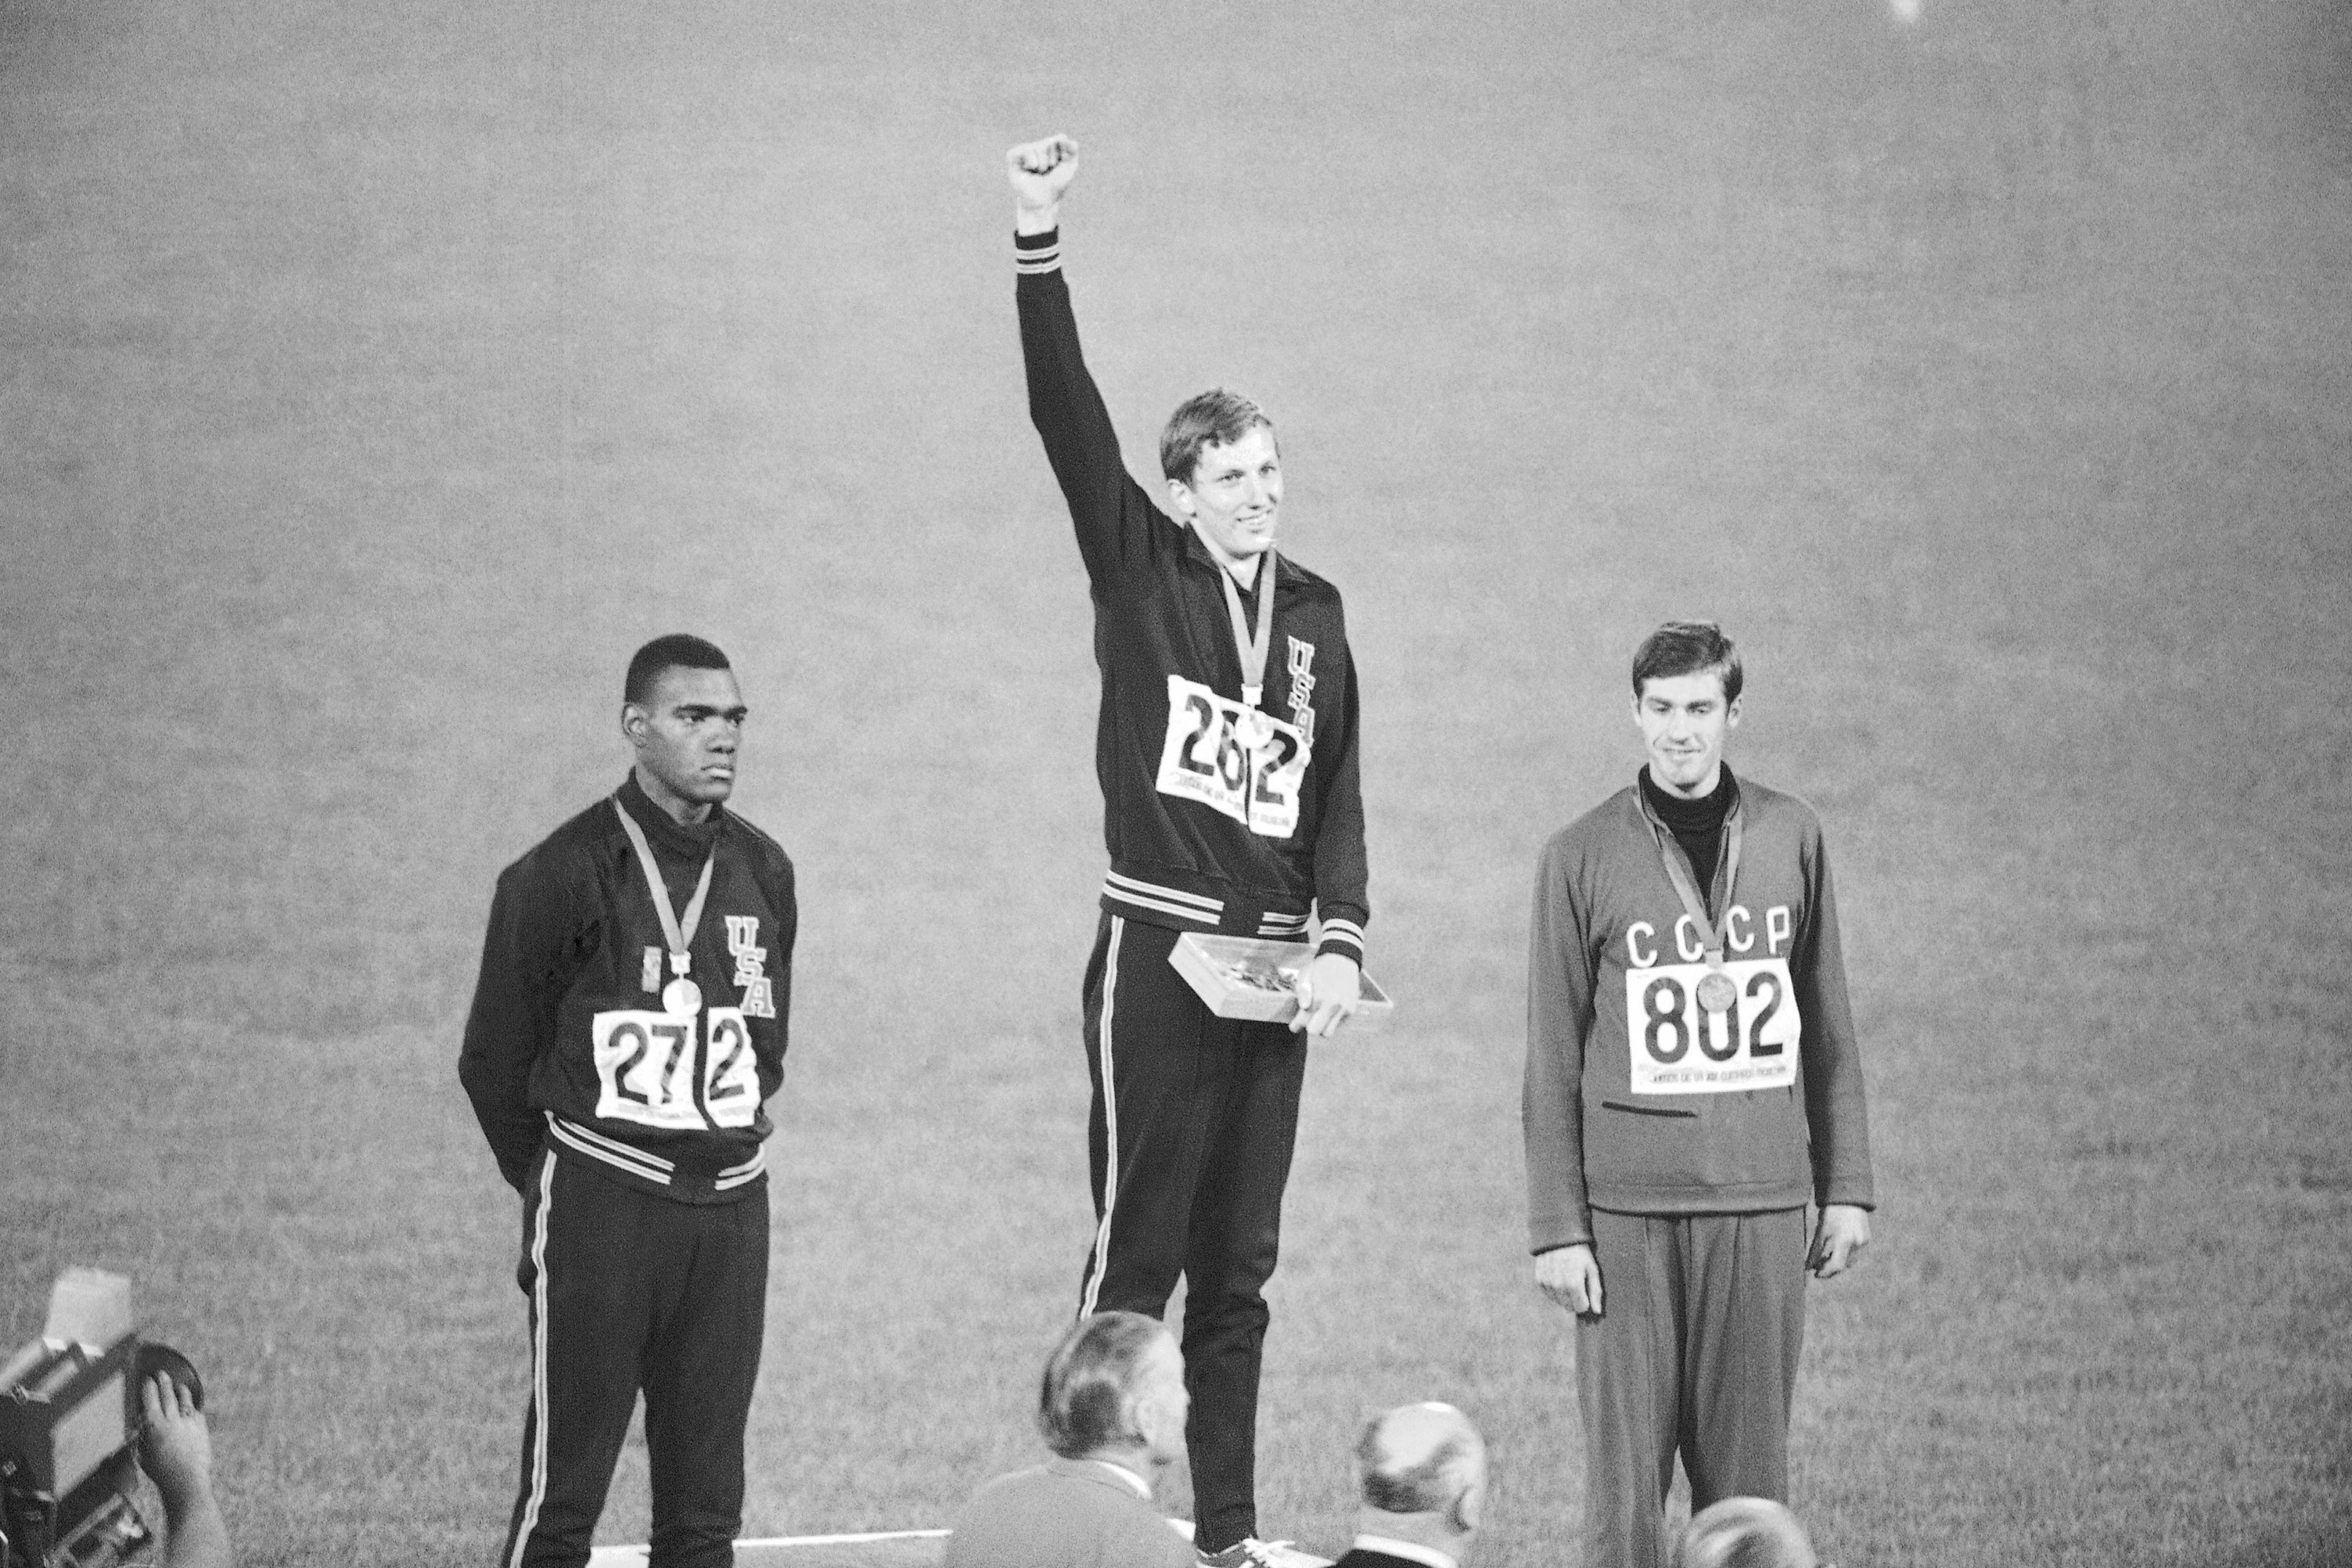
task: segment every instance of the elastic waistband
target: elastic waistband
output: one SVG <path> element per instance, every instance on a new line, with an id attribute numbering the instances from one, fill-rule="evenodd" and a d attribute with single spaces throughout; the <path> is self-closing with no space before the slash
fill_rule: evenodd
<path id="1" fill-rule="evenodd" d="M 1305 941 L 1309 931 L 1309 912 L 1303 902 L 1269 905 L 1213 895 L 1202 890 L 1112 870 L 1106 875 L 1101 901 L 1106 911 L 1164 928 L 1221 932 L 1290 942 Z"/>
<path id="2" fill-rule="evenodd" d="M 546 1115 L 551 1138 L 558 1154 L 591 1160 L 638 1184 L 689 1203 L 732 1192 L 760 1179 L 765 1173 L 765 1145 L 756 1146 L 747 1161 L 713 1169 L 680 1163 L 547 1110 Z"/>

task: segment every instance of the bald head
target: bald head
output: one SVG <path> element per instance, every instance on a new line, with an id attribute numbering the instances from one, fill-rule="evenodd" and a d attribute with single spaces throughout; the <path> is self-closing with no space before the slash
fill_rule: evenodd
<path id="1" fill-rule="evenodd" d="M 1806 1532 L 1789 1509 L 1777 1501 L 1743 1496 L 1719 1500 L 1692 1518 L 1681 1537 L 1675 1560 L 1677 1568 L 1817 1568 L 1818 1561 Z"/>
<path id="2" fill-rule="evenodd" d="M 1399 1407 L 1372 1419 L 1364 1428 L 1356 1451 L 1361 1499 L 1367 1510 L 1387 1515 L 1452 1514 L 1454 1529 L 1465 1534 L 1475 1527 L 1478 1497 L 1482 1494 L 1486 1470 L 1482 1436 L 1465 1415 L 1450 1405 L 1430 1402 Z"/>

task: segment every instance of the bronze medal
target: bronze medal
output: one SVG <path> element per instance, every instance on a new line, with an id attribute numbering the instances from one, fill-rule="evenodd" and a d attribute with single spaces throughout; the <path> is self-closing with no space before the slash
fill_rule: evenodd
<path id="1" fill-rule="evenodd" d="M 1720 970 L 1711 970 L 1698 981 L 1696 995 L 1701 1006 L 1709 1014 L 1725 1014 L 1735 1005 L 1738 995 L 1737 984 L 1728 974 Z"/>
<path id="2" fill-rule="evenodd" d="M 1738 985 L 1726 969 L 1724 930 L 1710 919 L 1694 876 L 1696 868 L 1690 868 L 1666 828 L 1653 817 L 1652 823 L 1665 873 L 1684 908 L 1689 923 L 1702 949 L 1706 969 L 1694 988 L 1698 1005 L 1708 1015 L 1724 1015 L 1738 1004 Z M 1725 840 L 1722 906 L 1727 912 L 1735 897 L 1742 844 L 1742 815 L 1736 804 L 1724 824 Z"/>

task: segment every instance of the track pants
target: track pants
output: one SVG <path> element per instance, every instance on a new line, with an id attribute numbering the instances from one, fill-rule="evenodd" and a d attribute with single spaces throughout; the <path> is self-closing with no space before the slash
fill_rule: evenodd
<path id="1" fill-rule="evenodd" d="M 1118 1309 L 1161 1316 L 1181 1274 L 1188 1289 L 1181 1340 L 1192 1404 L 1187 1433 L 1199 1547 L 1214 1552 L 1256 1531 L 1254 1497 L 1255 1416 L 1263 1344 L 1269 1314 L 1261 1289 L 1276 1268 L 1282 1198 L 1290 1166 L 1307 1046 L 1284 1026 L 1221 1019 L 1210 1013 L 1168 961 L 1178 932 L 1105 914 L 1084 983 L 1085 1039 L 1093 1093 L 1089 1126 L 1090 1173 L 1098 1226 L 1082 1276 L 1080 1315 Z"/>
<path id="2" fill-rule="evenodd" d="M 1662 1524 L 1677 1451 L 1690 1479 L 1694 1512 L 1727 1497 L 1751 1496 L 1786 1501 L 1788 1419 L 1803 1334 L 1805 1222 L 1802 1208 L 1753 1214 L 1664 1216 L 1592 1211 L 1595 1252 L 1601 1276 L 1604 1316 L 1576 1321 L 1576 1373 L 1587 1455 L 1587 1568 L 1663 1568 L 1671 1560 Z"/>
<path id="3" fill-rule="evenodd" d="M 761 1349 L 768 1254 L 768 1194 L 765 1178 L 743 1188 L 740 1201 L 709 1205 L 685 1205 L 621 1184 L 542 1149 L 526 1185 L 524 1253 L 517 1279 L 530 1299 L 533 1388 L 524 1426 L 520 1485 L 500 1568 L 583 1565 L 637 1396 L 643 1391 L 650 1476 L 652 1568 L 728 1568 L 741 1520 L 744 1431 Z"/>

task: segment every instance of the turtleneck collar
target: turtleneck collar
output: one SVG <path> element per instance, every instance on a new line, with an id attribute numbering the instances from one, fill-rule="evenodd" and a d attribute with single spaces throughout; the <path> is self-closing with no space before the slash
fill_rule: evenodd
<path id="1" fill-rule="evenodd" d="M 1645 763 L 1638 776 L 1643 797 L 1658 818 L 1679 836 L 1685 832 L 1706 833 L 1720 828 L 1738 797 L 1738 784 L 1729 763 L 1722 762 L 1717 786 L 1706 795 L 1688 800 L 1670 794 L 1656 784 Z"/>

